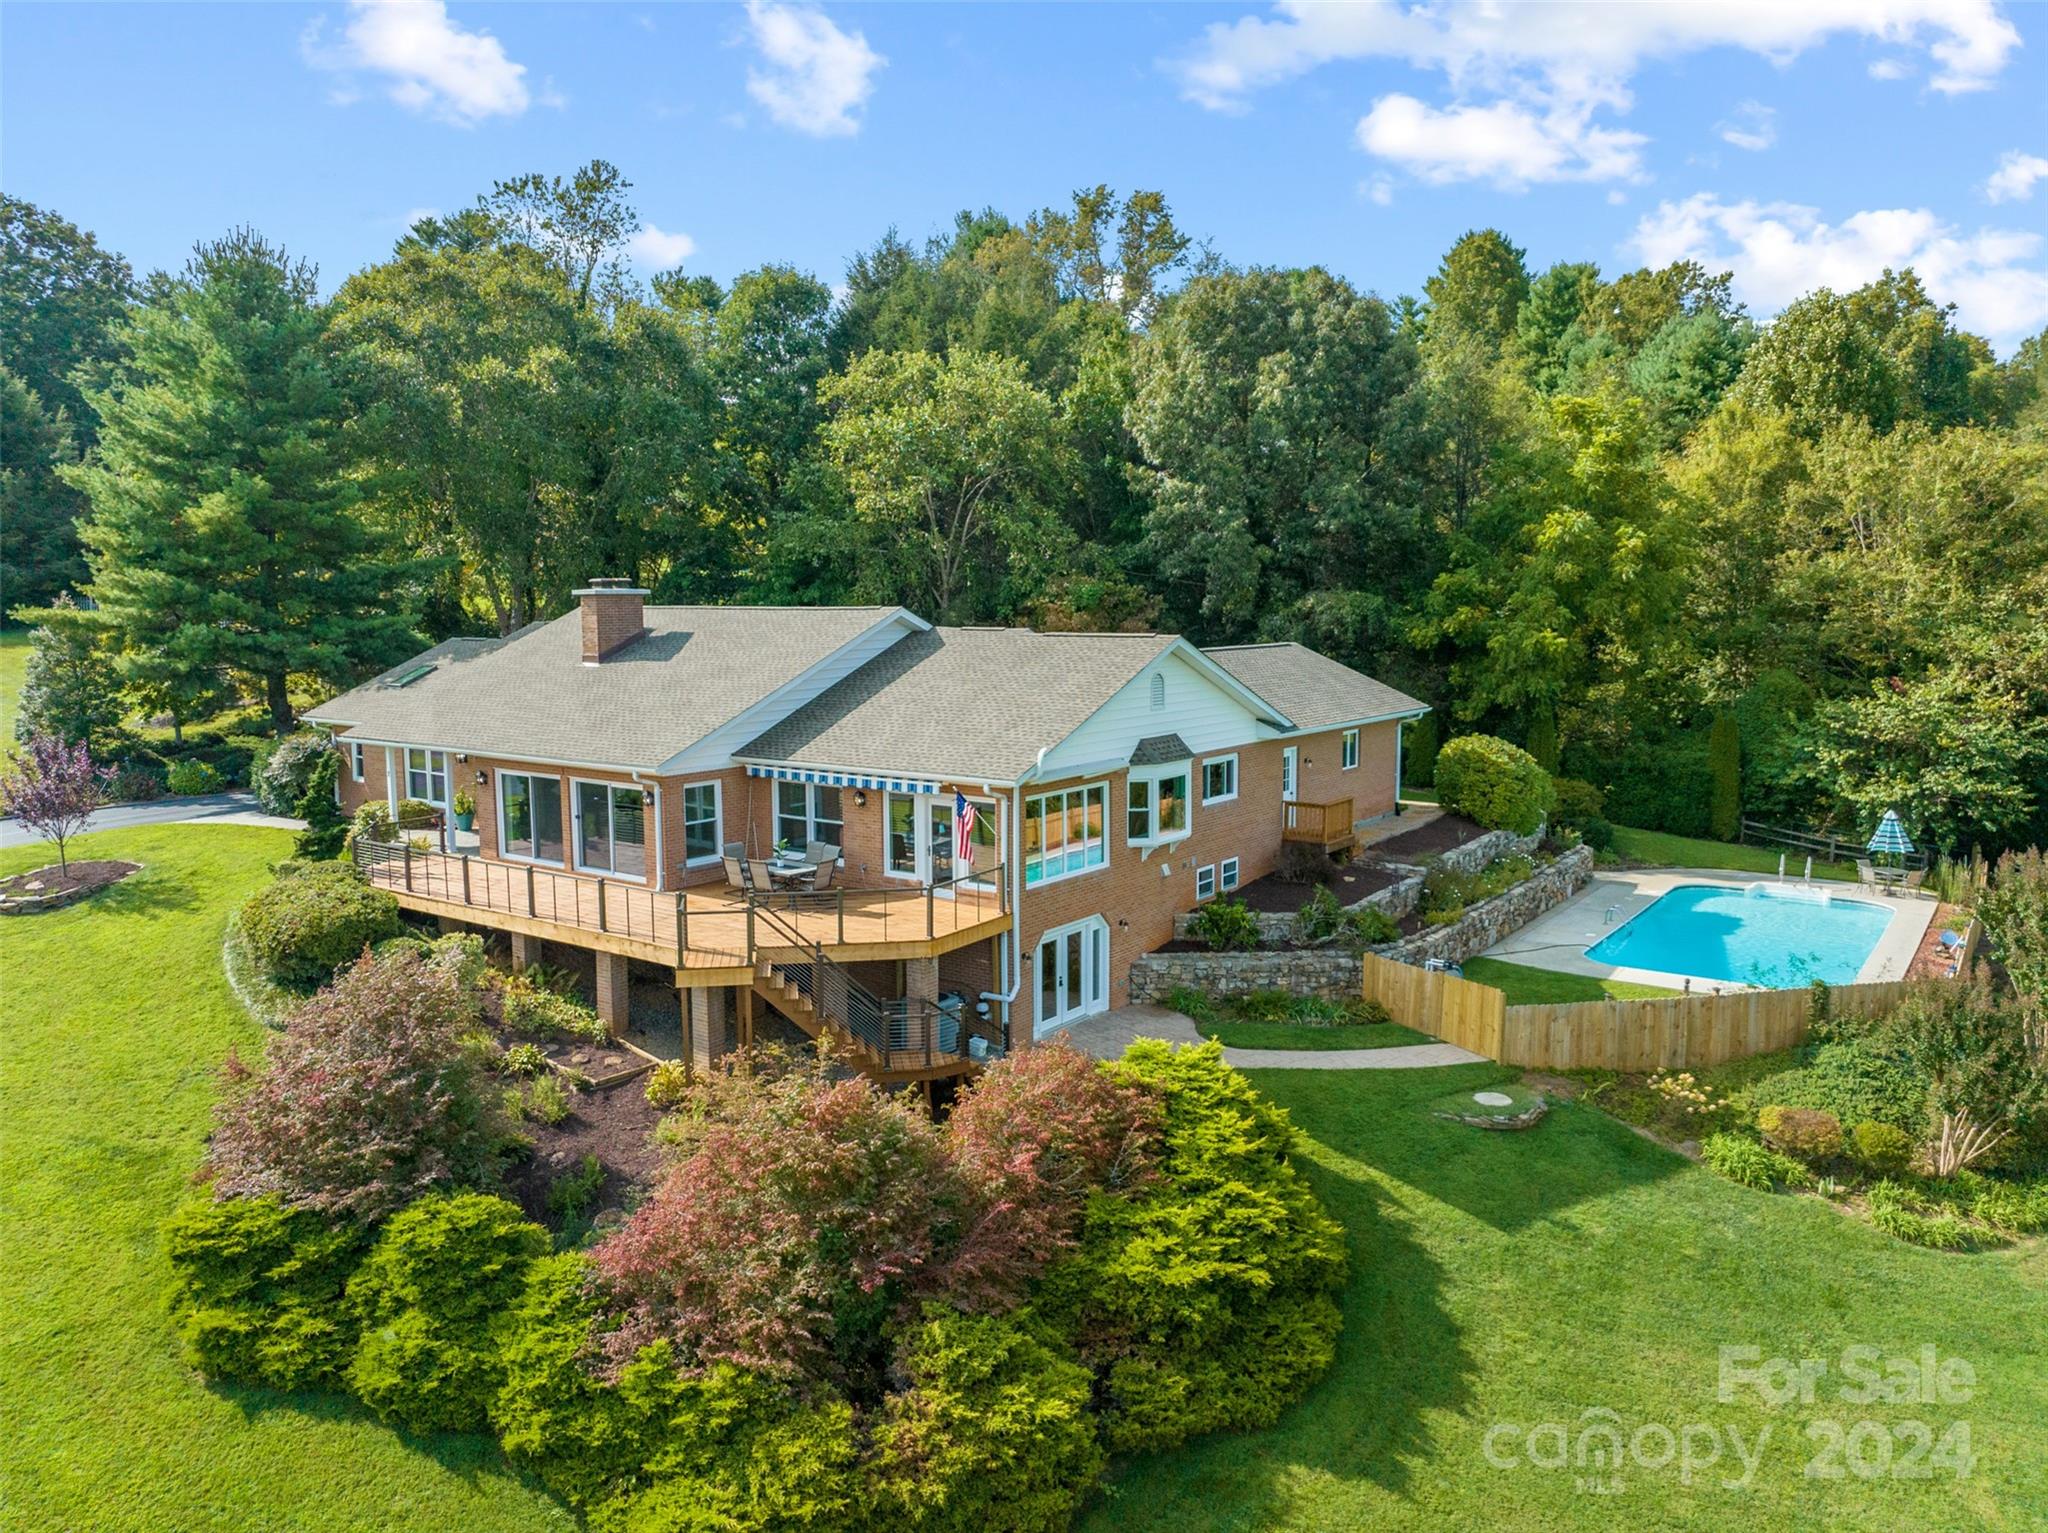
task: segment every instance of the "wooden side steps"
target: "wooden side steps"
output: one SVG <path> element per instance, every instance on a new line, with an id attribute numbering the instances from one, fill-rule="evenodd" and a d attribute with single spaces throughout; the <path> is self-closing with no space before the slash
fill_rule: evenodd
<path id="1" fill-rule="evenodd" d="M 821 1013 L 796 984 L 778 971 L 772 963 L 762 960 L 754 971 L 753 992 L 813 1039 L 827 1033 L 838 1048 L 870 1073 L 887 1074 L 889 1066 L 876 1052 L 836 1020 Z"/>

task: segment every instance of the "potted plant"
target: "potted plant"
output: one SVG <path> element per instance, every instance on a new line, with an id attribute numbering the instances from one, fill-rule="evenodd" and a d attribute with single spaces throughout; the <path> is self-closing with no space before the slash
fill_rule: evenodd
<path id="1" fill-rule="evenodd" d="M 460 831 L 468 833 L 473 827 L 476 804 L 473 795 L 467 790 L 458 789 L 452 798 L 452 807 L 456 828 Z"/>

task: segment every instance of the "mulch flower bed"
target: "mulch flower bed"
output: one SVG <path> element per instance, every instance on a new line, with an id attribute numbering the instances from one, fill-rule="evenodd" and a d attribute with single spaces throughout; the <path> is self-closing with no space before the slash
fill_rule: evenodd
<path id="1" fill-rule="evenodd" d="M 1285 914 L 1297 912 L 1307 903 L 1319 885 L 1284 881 L 1276 874 L 1268 874 L 1242 887 L 1237 894 L 1253 911 Z M 1338 866 L 1327 885 L 1340 905 L 1348 906 L 1400 881 L 1402 875 L 1367 862 L 1355 861 Z"/>
<path id="2" fill-rule="evenodd" d="M 549 1220 L 548 1193 L 555 1180 L 580 1168 L 584 1155 L 594 1155 L 607 1171 L 593 1206 L 598 1210 L 627 1208 L 653 1183 L 663 1162 L 651 1136 L 662 1114 L 646 1103 L 644 1075 L 614 1086 L 570 1094 L 571 1112 L 560 1124 L 524 1123 L 520 1130 L 534 1142 L 533 1154 L 510 1169 L 506 1177 L 509 1195 L 536 1221 Z"/>
<path id="3" fill-rule="evenodd" d="M 65 905 L 117 883 L 141 869 L 139 864 L 115 860 L 82 860 L 69 862 L 68 872 L 60 872 L 56 864 L 0 880 L 0 911 L 7 913 L 25 913 Z"/>
<path id="4" fill-rule="evenodd" d="M 1429 856 L 1440 854 L 1490 833 L 1485 828 L 1462 816 L 1447 813 L 1416 829 L 1374 842 L 1365 850 L 1367 856 L 1378 860 L 1414 864 Z"/>

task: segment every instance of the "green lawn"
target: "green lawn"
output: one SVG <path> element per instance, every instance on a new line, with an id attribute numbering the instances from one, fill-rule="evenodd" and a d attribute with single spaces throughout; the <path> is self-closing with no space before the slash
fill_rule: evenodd
<path id="1" fill-rule="evenodd" d="M 1614 850 L 1626 859 L 1661 866 L 1720 869 L 1776 875 L 1781 849 L 1727 843 L 1616 826 Z M 1858 876 L 1852 864 L 1816 861 L 1813 871 L 1816 877 L 1852 881 Z M 1795 876 L 1804 871 L 1804 854 L 1784 849 L 1787 871 Z"/>
<path id="2" fill-rule="evenodd" d="M 1556 1004 L 1590 1000 L 1650 998 L 1680 994 L 1674 989 L 1552 971 L 1498 960 L 1477 957 L 1465 960 L 1462 966 L 1464 977 L 1504 991 L 1508 1005 L 1535 1004 Z"/>
<path id="3" fill-rule="evenodd" d="M 1805 1530 L 2038 1528 L 2048 1524 L 2048 1460 L 2039 1425 L 2048 1415 L 2048 1246 L 1951 1257 L 1904 1246 L 1809 1199 L 1752 1193 L 1712 1176 L 1590 1108 L 1561 1105 L 1528 1133 L 1494 1133 L 1430 1118 L 1426 1109 L 1447 1093 L 1515 1080 L 1515 1072 L 1488 1065 L 1446 1070 L 1367 1072 L 1251 1071 L 1261 1088 L 1293 1111 L 1319 1193 L 1348 1231 L 1353 1268 L 1335 1368 L 1277 1427 L 1122 1466 L 1086 1526 L 1108 1530 L 1365 1530 L 1456 1529 Z M 1741 1472 L 1723 1435 L 1723 1461 L 1681 1485 L 1678 1466 L 1627 1471 L 1618 1494 L 1581 1493 L 1569 1468 L 1493 1467 L 1485 1456 L 1490 1428 L 1557 1422 L 1576 1437 L 1587 1410 L 1613 1410 L 1627 1435 L 1642 1426 L 1740 1428 L 1747 1449 L 1770 1427 L 1751 1489 L 1723 1489 L 1720 1475 Z M 1810 1421 L 1869 1419 L 1885 1428 L 1917 1418 L 1940 1431 L 1967 1419 L 1977 1465 L 1969 1477 L 1805 1479 Z M 1909 1355 L 1927 1344 L 1974 1367 L 1979 1387 L 1967 1404 L 1852 1405 L 1839 1398 L 1839 1357 L 1853 1343 Z M 1832 1360 L 1813 1404 L 1767 1409 L 1747 1393 L 1719 1402 L 1719 1347 Z M 1521 1456 L 1522 1436 L 1495 1439 Z M 1865 1465 L 1878 1451 L 1864 1433 Z"/>
<path id="4" fill-rule="evenodd" d="M 25 629 L 0 630 L 0 752 L 14 748 L 14 725 L 29 652 L 29 633 Z"/>
<path id="5" fill-rule="evenodd" d="M 1437 1040 L 1396 1023 L 1325 1025 L 1239 1021 L 1214 1021 L 1196 1024 L 1204 1036 L 1234 1048 L 1326 1051 L 1380 1048 L 1432 1043 Z"/>
<path id="6" fill-rule="evenodd" d="M 215 1069 L 231 1044 L 251 1058 L 261 1049 L 257 1029 L 232 1001 L 218 958 L 225 916 L 291 848 L 289 833 L 245 827 L 173 825 L 81 837 L 73 855 L 122 857 L 146 864 L 144 873 L 78 907 L 0 922 L 0 1278 L 7 1319 L 0 1331 L 0 1399 L 6 1400 L 5 1527 L 25 1529 L 236 1530 L 571 1530 L 574 1521 L 553 1500 L 509 1472 L 494 1444 L 480 1437 L 403 1438 L 342 1399 L 209 1388 L 182 1366 L 161 1305 L 165 1270 L 157 1232 L 197 1163 L 217 1086 Z M 0 872 L 13 873 L 49 860 L 41 846 L 0 851 Z"/>

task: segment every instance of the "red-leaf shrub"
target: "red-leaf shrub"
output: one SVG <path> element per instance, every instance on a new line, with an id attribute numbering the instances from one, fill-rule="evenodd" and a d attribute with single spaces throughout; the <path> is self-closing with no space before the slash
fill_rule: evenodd
<path id="1" fill-rule="evenodd" d="M 1159 1103 L 1136 1086 L 1107 1074 L 1088 1056 L 1062 1041 L 1024 1050 L 991 1067 L 957 1104 L 946 1126 L 946 1145 L 972 1196 L 972 1216 L 946 1274 L 946 1296 L 965 1310 L 1001 1310 L 1019 1302 L 1047 1263 L 1075 1246 L 1088 1196 L 1098 1190 L 1126 1190 L 1145 1177 L 1159 1125 Z"/>
<path id="2" fill-rule="evenodd" d="M 887 1351 L 884 1328 L 908 1301 L 921 1274 L 955 1247 L 966 1199 L 937 1129 L 913 1098 L 885 1095 L 863 1080 L 832 1080 L 822 1067 L 787 1067 L 756 1056 L 710 1073 L 670 1121 L 679 1159 L 624 1226 L 591 1253 L 600 1281 L 624 1314 L 604 1343 L 614 1368 L 622 1367 L 647 1343 L 670 1338 L 681 1367 L 697 1370 L 722 1361 L 755 1370 L 825 1379 L 861 1398 L 878 1393 Z"/>
<path id="3" fill-rule="evenodd" d="M 231 1097 L 221 1104 L 208 1164 L 217 1198 L 280 1195 L 286 1204 L 374 1220 L 439 1187 L 492 1185 L 509 1128 L 460 1040 L 479 1020 L 478 1001 L 451 969 L 400 951 L 379 960 L 362 959 L 326 990 L 300 1004 L 269 1048 L 266 1069 L 237 1082 L 230 1066 Z"/>

